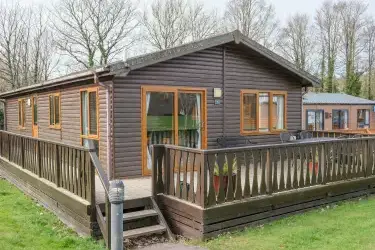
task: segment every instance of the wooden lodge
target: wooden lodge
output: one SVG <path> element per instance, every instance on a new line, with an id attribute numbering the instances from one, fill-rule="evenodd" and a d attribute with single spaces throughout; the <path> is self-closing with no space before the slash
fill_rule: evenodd
<path id="1" fill-rule="evenodd" d="M 244 36 L 239 31 L 230 33 L 131 59 L 105 67 L 76 73 L 43 83 L 0 94 L 0 98 L 5 99 L 5 125 L 7 131 L 23 135 L 60 142 L 75 146 L 86 145 L 88 139 L 93 140 L 97 146 L 101 163 L 111 178 L 132 178 L 150 175 L 150 147 L 154 144 L 169 144 L 204 149 L 213 149 L 218 147 L 217 139 L 226 136 L 232 137 L 247 136 L 255 143 L 276 143 L 280 141 L 279 133 L 283 131 L 297 131 L 302 129 L 301 118 L 302 88 L 318 85 L 319 81 L 308 73 L 296 70 L 292 64 Z M 244 145 L 239 140 L 237 146 Z"/>
<path id="2" fill-rule="evenodd" d="M 302 108 L 303 88 L 319 85 L 319 81 L 308 73 L 297 70 L 292 64 L 236 31 L 229 33 L 158 52 L 138 57 L 97 69 L 83 71 L 35 85 L 0 94 L 5 106 L 5 130 L 0 132 L 0 174 L 59 216 L 61 220 L 83 234 L 104 238 L 107 246 L 111 247 L 111 206 L 108 193 L 110 180 L 125 179 L 125 198 L 123 214 L 124 239 L 156 233 L 164 233 L 173 240 L 175 234 L 193 238 L 205 238 L 297 213 L 335 202 L 373 194 L 375 190 L 375 136 L 337 131 L 303 131 Z M 150 186 L 150 192 L 143 196 L 137 194 L 146 188 L 146 181 Z M 280 140 L 287 132 L 290 136 L 288 141 Z"/>
<path id="3" fill-rule="evenodd" d="M 351 130 L 370 130 L 375 129 L 375 101 L 365 99 L 340 93 L 315 93 L 309 92 L 303 98 L 303 119 L 302 124 L 304 129 L 312 131 Z"/>

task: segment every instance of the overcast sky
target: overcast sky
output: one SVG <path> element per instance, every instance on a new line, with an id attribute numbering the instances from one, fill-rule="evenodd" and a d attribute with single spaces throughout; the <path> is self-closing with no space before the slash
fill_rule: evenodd
<path id="1" fill-rule="evenodd" d="M 324 0 L 266 0 L 268 3 L 272 3 L 275 7 L 276 12 L 279 20 L 283 22 L 291 15 L 298 12 L 304 13 L 308 13 L 314 15 L 316 9 L 320 7 Z M 214 6 L 220 11 L 224 11 L 227 0 L 204 0 L 208 7 Z M 42 4 L 46 3 L 50 3 L 51 0 L 19 0 L 26 5 L 32 3 Z M 365 2 L 369 3 L 369 13 L 375 16 L 375 0 L 362 0 Z M 150 0 L 143 0 L 144 3 L 153 2 Z M 52 0 L 53 2 L 57 0 Z"/>

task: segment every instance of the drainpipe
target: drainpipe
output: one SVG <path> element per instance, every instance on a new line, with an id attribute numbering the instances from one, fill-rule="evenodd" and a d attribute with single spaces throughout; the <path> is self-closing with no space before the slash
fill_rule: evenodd
<path id="1" fill-rule="evenodd" d="M 110 181 L 114 176 L 113 175 L 112 153 L 113 152 L 112 147 L 112 138 L 111 136 L 113 131 L 112 129 L 110 115 L 111 104 L 110 101 L 110 93 L 113 89 L 113 88 L 112 84 L 107 85 L 101 82 L 96 72 L 94 71 L 93 70 L 94 78 L 94 83 L 95 83 L 102 87 L 106 89 L 106 106 L 107 104 L 106 113 L 106 118 L 107 138 L 107 170 Z M 113 92 L 112 95 L 113 97 Z"/>

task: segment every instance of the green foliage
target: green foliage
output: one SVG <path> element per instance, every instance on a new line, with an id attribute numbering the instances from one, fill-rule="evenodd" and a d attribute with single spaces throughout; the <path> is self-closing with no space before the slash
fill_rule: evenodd
<path id="1" fill-rule="evenodd" d="M 362 83 L 361 78 L 361 74 L 357 72 L 358 73 L 351 74 L 348 81 L 347 80 L 346 87 L 346 93 L 350 95 L 357 96 L 359 96 L 361 91 Z"/>
<path id="2" fill-rule="evenodd" d="M 48 250 L 53 249 L 88 249 L 92 250 L 99 249 L 105 249 L 102 241 L 97 242 L 92 239 L 79 237 L 76 233 L 69 229 L 54 215 L 30 199 L 6 181 L 0 179 L 0 249 L 10 249 L 14 250 L 21 249 L 44 249 Z"/>
<path id="3" fill-rule="evenodd" d="M 375 219 L 375 198 L 367 200 L 362 200 L 358 202 L 347 202 L 337 206 L 333 205 L 302 214 L 293 216 L 257 227 L 252 227 L 240 232 L 226 234 L 205 242 L 197 241 L 190 243 L 209 249 L 225 249 L 248 250 L 246 249 L 261 250 L 286 249 L 290 250 L 309 249 L 324 250 L 338 249 L 342 250 L 363 249 L 375 249 L 375 239 L 374 235 Z"/>

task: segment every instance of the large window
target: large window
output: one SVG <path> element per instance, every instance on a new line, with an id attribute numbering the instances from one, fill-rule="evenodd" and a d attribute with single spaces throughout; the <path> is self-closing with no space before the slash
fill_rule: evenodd
<path id="1" fill-rule="evenodd" d="M 324 111 L 322 110 L 307 110 L 306 113 L 306 118 L 307 116 L 306 123 L 306 129 L 308 130 L 315 131 L 324 130 Z"/>
<path id="2" fill-rule="evenodd" d="M 348 110 L 333 110 L 332 113 L 332 128 L 333 130 L 340 129 L 348 129 L 348 120 L 349 122 Z"/>
<path id="3" fill-rule="evenodd" d="M 358 110 L 357 111 L 357 128 L 369 128 L 370 126 L 370 110 L 366 109 L 360 109 Z"/>
<path id="4" fill-rule="evenodd" d="M 60 105 L 61 107 L 60 97 L 60 93 L 49 94 L 49 127 L 52 128 L 60 129 L 61 127 L 61 112 Z"/>
<path id="5" fill-rule="evenodd" d="M 25 128 L 26 115 L 25 111 L 26 107 L 25 99 L 19 99 L 18 102 L 18 122 L 19 128 Z"/>
<path id="6" fill-rule="evenodd" d="M 274 91 L 263 91 L 245 90 L 241 90 L 241 133 L 245 134 L 258 133 L 271 133 L 286 130 L 286 92 Z"/>
<path id="7" fill-rule="evenodd" d="M 81 132 L 82 144 L 86 147 L 88 147 L 88 141 L 89 139 L 93 140 L 95 146 L 98 151 L 99 145 L 99 127 L 98 104 L 98 88 L 94 88 L 90 88 L 86 89 L 80 91 L 81 99 Z"/>

